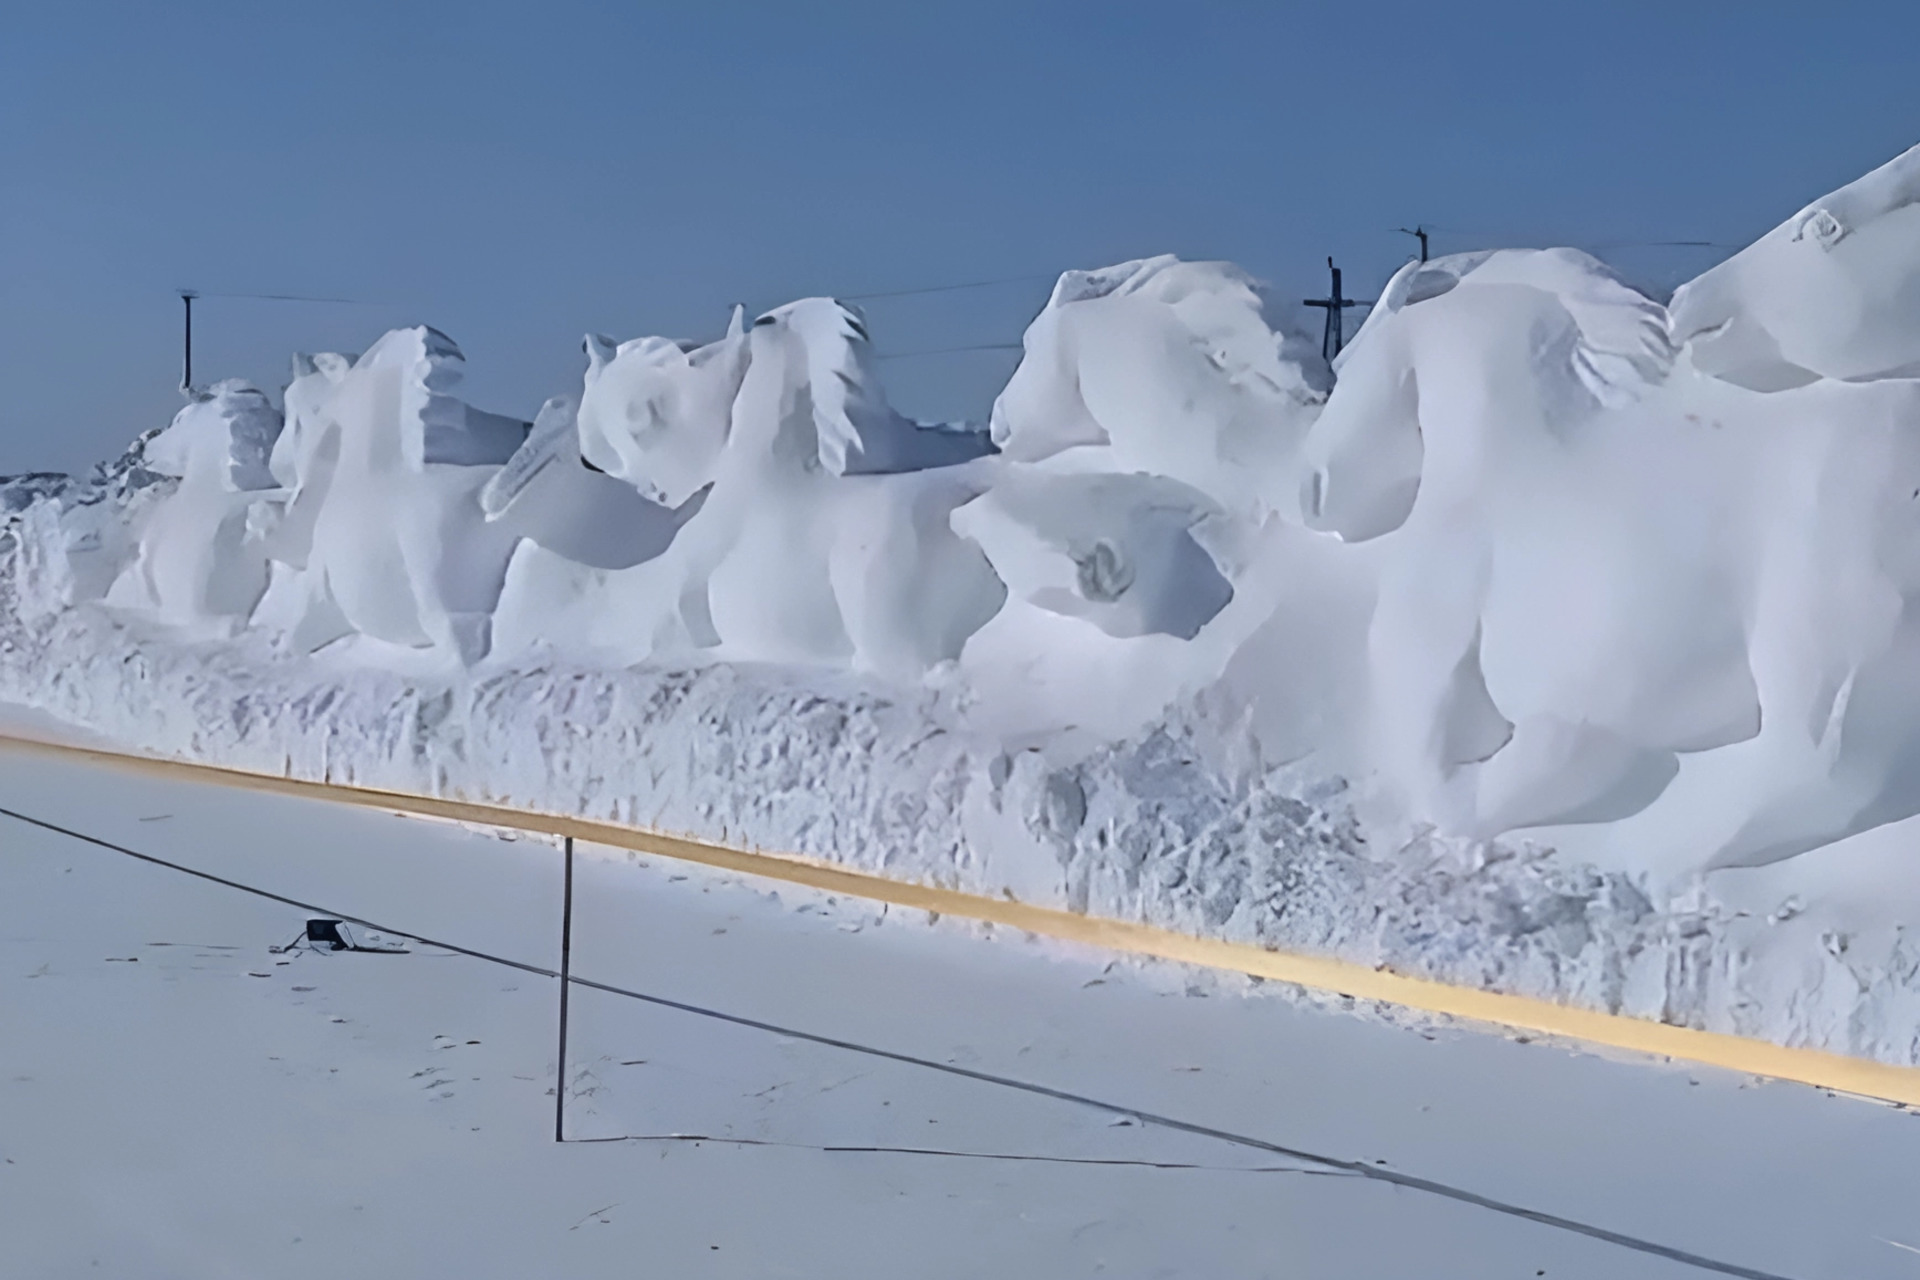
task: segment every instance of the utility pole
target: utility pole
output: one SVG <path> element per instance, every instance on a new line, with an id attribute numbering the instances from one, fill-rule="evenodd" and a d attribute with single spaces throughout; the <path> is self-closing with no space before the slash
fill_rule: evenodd
<path id="1" fill-rule="evenodd" d="M 1304 305 L 1324 309 L 1326 316 L 1322 353 L 1324 359 L 1331 360 L 1338 355 L 1344 344 L 1343 313 L 1346 308 L 1371 305 L 1371 301 L 1346 298 L 1343 293 L 1342 273 L 1329 256 L 1327 262 L 1331 275 L 1331 286 L 1329 296 L 1323 299 L 1305 299 Z"/>
<path id="2" fill-rule="evenodd" d="M 1396 228 L 1399 232 L 1416 237 L 1419 243 L 1419 261 L 1425 263 L 1429 260 L 1428 245 L 1428 232 L 1423 224 L 1411 229 L 1405 228 Z"/>
<path id="3" fill-rule="evenodd" d="M 192 389 L 192 301 L 199 296 L 196 290 L 182 289 L 179 294 L 184 306 L 183 363 L 181 390 L 186 393 Z"/>
<path id="4" fill-rule="evenodd" d="M 556 1094 L 555 1141 L 564 1142 L 564 1105 L 567 1091 L 566 1060 L 570 966 L 571 907 L 573 894 L 573 864 L 574 842 L 572 836 L 564 837 L 563 928 L 561 946 L 559 1020 L 559 1043 Z"/>

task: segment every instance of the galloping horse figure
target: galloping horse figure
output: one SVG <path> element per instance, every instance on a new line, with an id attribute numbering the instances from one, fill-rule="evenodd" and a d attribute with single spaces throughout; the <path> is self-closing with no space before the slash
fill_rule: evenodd
<path id="1" fill-rule="evenodd" d="M 1310 435 L 1302 507 L 1308 524 L 1354 541 L 1385 537 L 1378 600 L 1368 634 L 1372 755 L 1423 814 L 1452 829 L 1486 836 L 1519 826 L 1616 820 L 1651 803 L 1677 771 L 1675 752 L 1731 743 L 1758 730 L 1757 695 L 1746 663 L 1741 599 L 1715 551 L 1711 492 L 1686 492 L 1708 432 L 1681 433 L 1646 400 L 1672 363 L 1661 308 L 1619 283 L 1586 255 L 1560 250 L 1469 255 L 1404 267 L 1340 362 L 1341 379 Z M 1705 538 L 1665 527 L 1673 521 L 1707 524 Z"/>
<path id="2" fill-rule="evenodd" d="M 288 423 L 272 454 L 272 471 L 290 493 L 268 536 L 270 554 L 290 571 L 279 574 L 255 618 L 284 632 L 294 646 L 307 651 L 354 632 L 406 647 L 439 647 L 466 664 L 479 660 L 490 650 L 492 617 L 518 534 L 487 522 L 477 493 L 526 439 L 527 423 L 474 409 L 450 394 L 464 358 L 447 336 L 425 326 L 389 332 L 357 359 L 332 354 L 296 360 L 296 379 L 287 391 Z"/>
<path id="3" fill-rule="evenodd" d="M 1679 293 L 1672 319 L 1572 250 L 1475 255 L 1404 268 L 1340 365 L 1341 381 L 1310 436 L 1302 506 L 1308 523 L 1351 540 L 1379 539 L 1381 575 L 1367 642 L 1372 757 L 1419 815 L 1481 838 L 1518 828 L 1608 823 L 1589 839 L 1620 862 L 1676 868 L 1770 862 L 1920 810 L 1920 527 L 1920 385 L 1908 373 L 1920 350 L 1920 324 L 1903 340 L 1887 316 L 1872 359 L 1839 366 L 1776 295 L 1800 291 L 1807 313 L 1861 314 L 1889 281 L 1920 281 L 1920 237 L 1878 238 L 1875 218 L 1906 219 L 1900 184 L 1870 175 L 1873 201 L 1840 192 L 1789 223 L 1817 230 L 1827 209 L 1848 210 L 1845 238 L 1882 252 L 1849 264 L 1780 262 L 1820 250 L 1779 231 Z"/>

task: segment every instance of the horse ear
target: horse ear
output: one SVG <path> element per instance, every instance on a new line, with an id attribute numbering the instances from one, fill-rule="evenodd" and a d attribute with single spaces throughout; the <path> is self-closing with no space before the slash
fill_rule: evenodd
<path id="1" fill-rule="evenodd" d="M 732 338 L 740 336 L 744 331 L 744 305 L 736 302 L 733 306 L 725 337 Z"/>
<path id="2" fill-rule="evenodd" d="M 589 361 L 588 372 L 589 376 L 596 374 L 616 356 L 616 347 L 612 340 L 602 335 L 586 334 L 582 343 Z"/>
<path id="3" fill-rule="evenodd" d="M 863 312 L 858 307 L 835 299 L 835 304 L 840 310 L 844 326 L 863 343 L 872 343 Z"/>

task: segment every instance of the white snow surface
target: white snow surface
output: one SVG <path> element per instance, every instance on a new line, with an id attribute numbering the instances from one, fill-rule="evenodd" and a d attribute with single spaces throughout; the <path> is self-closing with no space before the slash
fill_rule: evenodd
<path id="1" fill-rule="evenodd" d="M 461 402 L 458 347 L 428 327 L 389 332 L 363 355 L 298 356 L 282 414 L 255 388 L 220 382 L 87 483 L 40 476 L 0 483 L 0 695 L 147 750 L 294 774 L 519 802 L 816 856 L 906 876 L 1698 1025 L 1920 1064 L 1920 944 L 1907 939 L 1920 873 L 1901 852 L 1920 800 L 1920 147 L 1816 203 L 1660 305 L 1575 250 L 1485 252 L 1405 266 L 1331 370 L 1231 265 L 1156 258 L 1061 277 L 985 430 L 915 423 L 889 407 L 864 317 L 830 298 L 789 303 L 707 345 L 589 336 L 584 384 L 525 424 Z"/>
<path id="2" fill-rule="evenodd" d="M 580 842 L 575 858 L 564 1145 L 554 1142 L 557 983 L 424 942 L 425 937 L 550 970 L 560 964 L 561 856 L 553 841 L 141 773 L 0 744 L 0 806 L 193 869 L 317 905 L 309 912 L 0 817 L 0 1251 L 8 1278 L 157 1277 L 633 1277 L 1321 1276 L 1352 1280 L 1466 1280 L 1546 1274 L 1558 1280 L 1701 1280 L 1700 1266 L 1463 1202 L 1115 1114 L 1140 1110 L 1379 1169 L 1794 1280 L 1912 1280 L 1918 1123 L 1911 1112 L 1711 1069 L 1600 1056 L 1448 1026 L 1236 977 L 1139 959 Z M 1100 1101 L 1093 1107 L 611 995 L 591 981 Z M 372 919 L 407 955 L 271 953 L 315 913 Z"/>

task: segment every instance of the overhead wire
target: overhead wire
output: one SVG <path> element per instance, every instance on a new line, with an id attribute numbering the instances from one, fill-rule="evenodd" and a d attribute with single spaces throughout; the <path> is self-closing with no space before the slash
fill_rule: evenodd
<path id="1" fill-rule="evenodd" d="M 1020 342 L 998 342 L 896 352 L 875 352 L 875 358 L 882 360 L 902 359 L 970 352 L 993 351 L 1024 351 L 1024 344 Z"/>
<path id="2" fill-rule="evenodd" d="M 896 299 L 1058 279 L 1058 271 L 862 293 L 834 295 L 842 302 L 863 302 Z M 990 342 L 897 352 L 875 352 L 876 360 L 899 360 L 991 351 L 1016 351 L 1024 349 L 1021 342 Z M 230 292 L 200 292 L 198 297 L 211 298 L 281 301 L 362 306 L 387 305 L 381 302 L 320 295 Z M 1642 247 L 1675 247 L 1734 250 L 1745 246 L 1708 240 L 1614 240 L 1573 245 L 1591 252 Z M 1486 240 L 1524 241 L 1553 238 L 1475 230 L 1423 222 L 1425 230 Z"/>
<path id="3" fill-rule="evenodd" d="M 841 301 L 852 302 L 883 300 L 978 289 L 1011 284 L 1056 280 L 1059 272 L 1047 272 L 994 278 L 990 279 L 866 293 L 836 295 Z M 875 359 L 898 360 L 978 352 L 1023 350 L 1023 343 L 1015 341 L 979 343 L 897 352 L 875 352 Z"/>
<path id="4" fill-rule="evenodd" d="M 200 298 L 263 300 L 369 306 L 388 305 L 382 302 L 327 296 L 230 292 L 217 292 L 195 291 L 193 296 Z"/>
<path id="5" fill-rule="evenodd" d="M 716 1021 L 898 1063 L 1089 1108 L 1167 1130 L 1207 1138 L 1432 1195 L 1741 1280 L 1790 1280 L 1782 1275 L 1719 1260 L 1574 1219 L 1528 1208 L 1449 1184 L 1357 1160 L 1326 1155 L 1041 1084 L 787 1026 L 569 974 L 569 983 Z M 560 978 L 557 970 L 454 944 L 300 900 L 152 855 L 2 806 L 0 815 L 138 860 L 267 899 L 459 954 L 545 977 Z"/>
<path id="6" fill-rule="evenodd" d="M 1452 237 L 1464 237 L 1476 240 L 1521 245 L 1530 242 L 1554 242 L 1591 251 L 1626 248 L 1659 247 L 1682 247 L 1733 250 L 1744 248 L 1743 244 L 1702 239 L 1617 239 L 1590 241 L 1577 237 L 1564 238 L 1535 232 L 1522 232 L 1510 229 L 1501 231 L 1460 227 L 1440 224 L 1422 223 L 1429 233 L 1440 232 Z"/>
<path id="7" fill-rule="evenodd" d="M 835 294 L 839 300 L 849 302 L 879 301 L 1058 279 L 1059 272 L 1040 272 L 977 280 L 853 294 Z M 388 305 L 379 301 L 320 295 L 210 291 L 196 291 L 196 297 L 207 298 L 279 301 L 362 306 Z M 1594 242 L 1568 241 L 1575 246 L 1591 250 L 1649 247 L 1674 247 L 1737 250 L 1745 245 L 1701 239 L 1645 240 L 1622 239 Z M 1514 232 L 1493 232 L 1423 222 L 1425 230 L 1480 239 L 1518 242 L 1555 238 Z M 1019 349 L 1020 343 L 988 343 L 884 354 L 878 358 L 897 359 L 978 351 Z"/>
<path id="8" fill-rule="evenodd" d="M 996 278 L 991 279 L 858 294 L 847 294 L 835 295 L 843 301 L 869 301 L 977 289 L 1009 284 L 1057 279 L 1059 272 L 1048 272 Z"/>
<path id="9" fill-rule="evenodd" d="M 837 295 L 840 300 L 851 302 L 899 298 L 1058 278 L 1058 273 L 1044 273 L 861 294 Z M 1646 240 L 1620 239 L 1595 242 L 1569 242 L 1572 246 L 1594 253 L 1626 248 L 1676 247 L 1721 250 L 1738 250 L 1744 245 L 1700 239 Z M 988 351 L 1017 351 L 1025 347 L 1019 342 L 969 344 L 910 351 L 876 353 L 876 359 L 894 360 Z M 1553 238 L 1481 231 L 1424 223 L 1420 226 L 1427 231 L 1487 240 L 1505 240 L 1519 242 Z M 1391 228 L 1396 232 L 1413 233 L 1404 228 Z"/>

